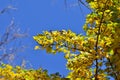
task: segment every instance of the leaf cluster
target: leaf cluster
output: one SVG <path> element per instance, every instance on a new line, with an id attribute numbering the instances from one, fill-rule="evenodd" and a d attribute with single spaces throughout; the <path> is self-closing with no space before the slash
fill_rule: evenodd
<path id="1" fill-rule="evenodd" d="M 119 66 L 120 62 L 120 37 L 120 1 L 118 0 L 86 0 L 87 4 L 88 2 L 89 7 L 92 11 L 91 13 L 86 16 L 86 22 L 83 27 L 86 33 L 86 35 L 75 34 L 75 33 L 70 30 L 52 31 L 45 31 L 41 34 L 39 34 L 33 37 L 34 39 L 38 44 L 35 48 L 36 49 L 47 49 L 45 50 L 49 53 L 53 53 L 54 54 L 58 52 L 62 52 L 65 53 L 65 57 L 67 61 L 66 67 L 70 70 L 72 71 L 68 74 L 68 77 L 74 80 L 80 79 L 87 80 L 92 80 L 90 79 L 97 80 L 107 80 L 110 78 L 108 77 L 113 77 L 114 79 L 119 80 L 120 78 L 120 70 Z"/>

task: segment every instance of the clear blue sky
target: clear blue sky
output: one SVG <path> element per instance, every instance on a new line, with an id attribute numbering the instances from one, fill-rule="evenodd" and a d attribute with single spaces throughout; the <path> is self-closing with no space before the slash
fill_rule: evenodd
<path id="1" fill-rule="evenodd" d="M 36 42 L 31 37 L 39 33 L 42 33 L 42 31 L 47 30 L 60 30 L 64 29 L 66 30 L 71 29 L 73 32 L 80 33 L 84 34 L 82 27 L 85 21 L 85 16 L 89 11 L 84 7 L 82 5 L 78 6 L 77 1 L 78 0 L 67 0 L 67 7 L 65 7 L 65 5 L 64 0 L 16 0 L 0 0 L 0 10 L 8 6 L 9 5 L 11 5 L 17 8 L 17 10 L 15 11 L 9 11 L 6 13 L 2 15 L 0 15 L 0 33 L 1 33 L 5 30 L 6 26 L 10 23 L 11 19 L 14 18 L 14 20 L 18 27 L 21 28 L 21 31 L 29 30 L 28 32 L 29 36 L 24 40 L 23 38 L 23 42 L 21 42 L 28 46 L 27 47 L 24 52 L 20 52 L 17 56 L 16 60 L 15 61 L 16 64 L 20 64 L 23 58 L 24 59 L 26 60 L 28 64 L 31 64 L 34 69 L 39 69 L 37 68 L 41 67 L 48 70 L 50 73 L 61 72 L 59 73 L 66 76 L 68 72 L 65 65 L 66 63 L 63 53 L 59 53 L 55 55 L 50 54 L 46 54 L 46 52 L 45 50 L 41 50 L 35 51 L 34 48 L 35 44 L 36 46 Z"/>

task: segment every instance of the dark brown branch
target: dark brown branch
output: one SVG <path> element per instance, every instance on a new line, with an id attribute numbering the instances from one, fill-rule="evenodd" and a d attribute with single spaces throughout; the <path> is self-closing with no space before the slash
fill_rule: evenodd
<path id="1" fill-rule="evenodd" d="M 98 26 L 99 29 L 98 30 L 96 43 L 95 47 L 96 49 L 95 48 L 96 52 L 95 56 L 99 55 L 98 54 L 98 44 L 100 33 L 100 27 L 101 27 L 104 14 L 104 11 L 102 15 L 102 16 L 99 27 Z M 98 80 L 98 61 L 97 57 L 95 61 L 96 63 L 96 67 L 95 76 L 95 80 Z"/>
<path id="2" fill-rule="evenodd" d="M 106 5 L 107 1 L 106 0 L 105 7 L 103 10 L 102 19 L 101 17 L 100 23 L 98 27 L 98 30 L 96 43 L 95 48 L 96 52 L 95 56 L 98 56 L 98 44 L 99 38 L 101 31 L 100 33 L 102 22 L 103 24 L 104 14 L 104 13 L 106 9 Z M 95 76 L 95 80 L 98 80 L 98 72 L 99 68 L 98 64 L 98 60 L 97 57 L 95 61 L 96 63 L 96 67 Z"/>
<path id="3" fill-rule="evenodd" d="M 112 71 L 113 70 L 114 77 L 115 75 L 115 80 L 118 80 L 117 75 L 118 74 L 114 72 L 115 71 L 112 63 L 108 57 L 107 59 L 111 67 Z"/>
<path id="4" fill-rule="evenodd" d="M 78 0 L 78 4 L 80 1 L 81 4 L 87 8 L 88 8 L 88 11 L 89 9 L 92 13 L 92 11 L 89 7 L 89 6 L 85 4 L 82 0 Z"/>

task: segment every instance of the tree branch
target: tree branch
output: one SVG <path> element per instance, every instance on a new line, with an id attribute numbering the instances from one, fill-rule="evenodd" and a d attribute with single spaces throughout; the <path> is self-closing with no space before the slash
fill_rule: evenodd
<path id="1" fill-rule="evenodd" d="M 117 75 L 118 74 L 114 72 L 114 68 L 112 63 L 109 58 L 107 58 L 112 70 L 115 77 L 115 80 L 118 80 Z"/>
<path id="2" fill-rule="evenodd" d="M 105 7 L 103 11 L 102 17 L 100 21 L 100 23 L 98 27 L 98 30 L 96 43 L 95 48 L 96 52 L 95 56 L 97 57 L 98 55 L 98 44 L 99 38 L 101 31 L 100 33 L 102 22 L 103 24 L 104 14 L 104 13 L 106 9 L 106 4 L 108 0 L 107 0 L 105 4 Z M 98 80 L 98 69 L 99 71 L 98 67 L 99 69 L 98 64 L 98 59 L 96 57 L 95 63 L 96 61 L 96 67 L 95 76 L 95 80 Z"/>

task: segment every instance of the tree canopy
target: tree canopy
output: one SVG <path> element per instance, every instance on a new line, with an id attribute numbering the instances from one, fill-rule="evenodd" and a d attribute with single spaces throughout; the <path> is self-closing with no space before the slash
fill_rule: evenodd
<path id="1" fill-rule="evenodd" d="M 19 67 L 17 67 L 13 68 L 12 66 L 3 64 L 0 68 L 0 72 L 1 79 L 8 79 L 17 80 L 15 79 L 22 80 L 22 79 L 29 80 L 38 80 L 36 79 L 45 80 L 70 80 L 108 80 L 112 78 L 116 80 L 120 80 L 120 39 L 120 11 L 120 0 L 84 0 L 87 2 L 82 2 L 82 0 L 77 0 L 82 4 L 86 3 L 85 4 L 91 11 L 91 13 L 86 16 L 86 21 L 83 27 L 83 28 L 86 33 L 85 35 L 73 33 L 72 30 L 48 31 L 43 31 L 43 33 L 33 36 L 34 40 L 39 44 L 35 46 L 35 50 L 44 49 L 49 53 L 55 54 L 63 52 L 64 53 L 64 57 L 67 61 L 66 65 L 68 70 L 70 70 L 70 74 L 69 72 L 66 78 L 62 77 L 57 73 L 56 74 L 48 75 L 47 71 L 40 68 L 39 70 L 26 70 Z"/>
<path id="2" fill-rule="evenodd" d="M 97 80 L 106 80 L 112 77 L 117 80 L 119 80 L 120 78 L 120 66 L 119 68 L 120 60 L 120 40 L 119 42 L 120 34 L 120 4 L 119 0 L 86 0 L 90 9 L 91 9 L 91 13 L 86 16 L 86 22 L 83 27 L 86 33 L 86 35 L 76 34 L 70 30 L 52 31 L 45 31 L 41 34 L 39 34 L 33 37 L 35 41 L 37 41 L 39 45 L 34 48 L 37 49 L 47 49 L 45 50 L 49 53 L 53 53 L 54 54 L 58 52 L 62 52 L 65 53 L 65 57 L 67 60 L 67 65 L 66 63 L 67 68 L 71 71 L 68 75 L 67 77 L 73 80 L 81 79 L 86 80 L 92 80 L 90 79 Z M 78 0 L 80 1 L 82 0 Z"/>

